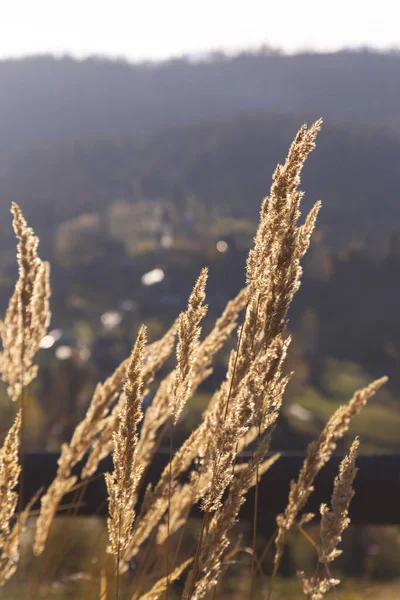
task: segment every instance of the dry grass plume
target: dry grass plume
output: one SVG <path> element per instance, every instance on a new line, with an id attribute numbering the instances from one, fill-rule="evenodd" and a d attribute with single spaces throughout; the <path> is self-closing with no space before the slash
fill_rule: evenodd
<path id="1" fill-rule="evenodd" d="M 259 480 L 279 456 L 266 457 L 290 376 L 284 369 L 291 338 L 287 330 L 289 308 L 302 280 L 301 261 L 307 251 L 321 205 L 317 203 L 300 223 L 301 200 L 300 177 L 307 157 L 314 148 L 322 121 L 300 128 L 283 163 L 276 167 L 268 197 L 261 203 L 260 222 L 246 263 L 246 286 L 228 304 L 209 334 L 201 340 L 201 325 L 206 314 L 205 293 L 208 271 L 202 269 L 184 310 L 162 339 L 146 347 L 146 327 L 141 327 L 131 354 L 106 381 L 97 385 L 85 415 L 76 428 L 69 443 L 62 446 L 56 476 L 42 498 L 33 547 L 34 555 L 42 554 L 63 496 L 71 491 L 79 480 L 74 470 L 82 460 L 81 481 L 94 475 L 102 459 L 112 453 L 113 471 L 105 475 L 109 510 L 107 551 L 115 557 L 118 595 L 119 575 L 131 559 L 137 557 L 144 581 L 152 560 L 140 562 L 140 551 L 161 555 L 160 546 L 164 545 L 174 558 L 174 563 L 167 558 L 165 575 L 141 598 L 155 600 L 168 592 L 170 585 L 188 568 L 182 599 L 199 600 L 214 591 L 226 570 L 231 533 L 250 487 L 255 486 L 252 560 L 249 599 L 254 593 Z M 38 257 L 38 239 L 28 226 L 17 204 L 12 204 L 13 224 L 18 240 L 19 277 L 0 330 L 3 349 L 0 359 L 1 379 L 7 384 L 9 397 L 15 402 L 36 375 L 35 357 L 49 324 L 49 266 Z M 317 440 L 311 443 L 297 480 L 291 483 L 287 507 L 277 519 L 274 563 L 269 598 L 288 536 L 296 528 L 303 529 L 308 517 L 303 515 L 315 478 L 331 456 L 353 418 L 385 381 L 384 377 L 356 392 L 350 402 L 333 413 Z M 319 600 L 339 582 L 331 576 L 329 564 L 339 555 L 342 535 L 349 522 L 348 511 L 353 492 L 357 439 L 340 467 L 329 506 L 321 506 L 320 542 L 315 544 L 319 566 L 312 577 L 299 573 L 304 593 L 314 600 Z M 19 411 L 0 452 L 0 586 L 15 572 L 19 558 L 19 538 L 33 504 L 28 505 L 16 520 L 17 494 L 15 490 L 21 470 L 18 454 L 22 415 Z M 231 351 L 225 379 L 214 392 L 200 422 L 178 449 L 173 451 L 173 435 L 185 407 L 202 382 L 211 374 L 215 357 L 236 329 L 236 347 Z M 139 490 L 152 459 L 168 427 L 170 427 L 170 460 L 156 483 L 147 487 L 143 501 L 138 506 Z M 194 556 L 182 557 L 174 536 L 179 530 L 182 541 L 192 508 L 197 505 L 204 511 Z M 158 382 L 157 374 L 176 348 L 176 365 Z M 142 398 L 154 388 L 153 400 L 143 416 Z M 102 570 L 102 593 L 106 595 L 110 584 Z M 249 461 L 238 465 L 238 456 L 247 448 Z M 143 586 L 138 586 L 132 598 L 138 598 Z"/>

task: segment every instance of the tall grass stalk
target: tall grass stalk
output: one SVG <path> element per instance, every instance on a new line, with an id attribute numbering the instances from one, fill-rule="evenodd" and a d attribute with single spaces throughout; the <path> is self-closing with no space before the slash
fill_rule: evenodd
<path id="1" fill-rule="evenodd" d="M 266 457 L 291 374 L 285 374 L 285 361 L 291 340 L 287 330 L 287 314 L 302 279 L 301 261 L 308 249 L 320 207 L 318 201 L 299 225 L 301 203 L 300 176 L 306 159 L 313 150 L 322 121 L 300 128 L 283 163 L 276 166 L 269 195 L 262 202 L 259 226 L 246 263 L 246 286 L 229 302 L 209 334 L 201 341 L 201 324 L 206 314 L 205 293 L 208 271 L 203 268 L 194 285 L 185 310 L 161 339 L 147 346 L 145 326 L 141 326 L 130 357 L 123 361 L 106 381 L 97 385 L 86 413 L 67 444 L 62 445 L 56 476 L 43 496 L 35 531 L 34 554 L 40 555 L 45 548 L 51 527 L 65 494 L 75 493 L 67 513 L 75 516 L 87 485 L 103 459 L 112 452 L 113 472 L 105 475 L 108 497 L 108 551 L 116 567 L 110 581 L 101 578 L 101 595 L 105 596 L 115 584 L 116 599 L 122 595 L 121 577 L 137 555 L 139 567 L 131 599 L 158 600 L 163 594 L 169 600 L 172 583 L 187 570 L 182 600 L 199 600 L 212 593 L 213 598 L 230 561 L 230 536 L 250 487 L 255 487 L 249 596 L 253 600 L 257 576 L 270 545 L 257 560 L 257 531 L 261 477 L 278 457 Z M 38 374 L 35 358 L 50 321 L 49 266 L 38 257 L 38 239 L 28 226 L 18 205 L 12 204 L 13 224 L 18 240 L 17 257 L 20 274 L 0 329 L 1 342 L 0 371 L 11 401 L 20 400 L 20 409 L 0 452 L 0 585 L 8 581 L 19 562 L 21 533 L 30 514 L 31 504 L 23 510 L 23 475 L 20 482 L 19 515 L 13 528 L 18 499 L 15 489 L 23 462 L 23 434 L 25 427 L 25 390 Z M 302 514 L 313 489 L 314 479 L 330 458 L 339 439 L 347 432 L 350 422 L 387 378 L 381 378 L 355 393 L 350 402 L 333 414 L 317 439 L 310 446 L 297 480 L 291 484 L 287 506 L 277 520 L 274 564 L 268 594 L 270 600 L 288 536 L 296 529 L 311 540 L 305 529 L 306 519 Z M 314 576 L 299 575 L 304 593 L 315 600 L 337 585 L 329 566 L 336 556 L 343 531 L 348 524 L 348 510 L 355 471 L 356 442 L 343 462 L 334 485 L 330 508 L 321 506 L 321 544 L 317 545 L 318 563 Z M 174 447 L 175 433 L 184 408 L 201 383 L 212 373 L 214 358 L 236 328 L 242 309 L 244 313 L 234 350 L 230 353 L 226 377 L 213 394 L 199 424 L 178 449 Z M 169 461 L 154 487 L 148 486 L 138 510 L 139 492 L 159 443 L 169 431 Z M 204 514 L 195 544 L 194 555 L 180 562 L 192 507 L 199 504 Z M 176 339 L 176 364 L 159 383 L 144 416 L 141 403 L 174 349 Z M 58 570 L 65 546 L 56 558 L 54 552 L 38 579 L 35 590 L 31 580 L 28 590 L 39 595 L 44 578 L 49 575 L 49 562 Z M 148 589 L 147 576 L 150 569 L 162 571 L 162 577 Z M 249 462 L 238 465 L 238 455 L 251 448 Z M 73 470 L 86 455 L 79 482 Z M 170 559 L 173 535 L 179 532 L 179 540 Z"/>

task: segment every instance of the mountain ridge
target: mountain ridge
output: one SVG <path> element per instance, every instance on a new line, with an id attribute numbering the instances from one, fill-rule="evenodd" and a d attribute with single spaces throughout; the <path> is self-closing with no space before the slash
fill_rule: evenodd
<path id="1" fill-rule="evenodd" d="M 229 57 L 217 56 L 211 60 L 194 62 L 184 58 L 155 63 L 133 63 L 97 58 L 79 60 L 68 57 L 57 58 L 45 56 L 0 61 L 0 153 L 9 155 L 39 144 L 83 137 L 121 135 L 125 133 L 154 131 L 159 128 L 213 118 L 226 118 L 241 112 L 273 111 L 290 115 L 308 113 L 343 119 L 400 122 L 400 54 L 354 51 L 327 54 L 308 54 L 282 55 L 271 52 L 244 53 Z"/>

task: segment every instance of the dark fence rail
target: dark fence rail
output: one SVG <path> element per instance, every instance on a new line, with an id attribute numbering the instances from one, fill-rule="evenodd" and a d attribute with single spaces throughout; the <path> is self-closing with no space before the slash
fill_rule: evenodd
<path id="1" fill-rule="evenodd" d="M 358 472 L 355 483 L 355 496 L 351 504 L 350 515 L 353 524 L 359 525 L 376 524 L 383 525 L 400 524 L 400 454 L 387 454 L 383 455 L 360 455 L 357 460 Z M 304 455 L 283 453 L 280 458 L 262 478 L 259 491 L 259 528 L 267 530 L 274 526 L 275 517 L 286 507 L 290 481 L 296 478 L 304 459 Z M 33 453 L 24 455 L 24 472 L 23 495 L 25 504 L 41 486 L 48 487 L 56 473 L 58 453 Z M 102 472 L 112 471 L 112 462 L 110 457 L 102 462 L 100 473 L 81 488 L 82 495 L 76 511 L 77 515 L 105 515 L 107 511 L 107 495 Z M 314 491 L 306 508 L 306 512 L 318 512 L 321 502 L 328 502 L 332 491 L 333 481 L 342 457 L 334 456 L 317 477 Z M 158 476 L 168 461 L 168 453 L 158 452 L 146 477 L 146 482 L 156 482 Z M 242 519 L 252 519 L 254 489 L 249 493 L 247 502 L 243 506 L 240 515 Z M 70 495 L 64 498 L 63 504 L 69 504 L 74 497 Z"/>

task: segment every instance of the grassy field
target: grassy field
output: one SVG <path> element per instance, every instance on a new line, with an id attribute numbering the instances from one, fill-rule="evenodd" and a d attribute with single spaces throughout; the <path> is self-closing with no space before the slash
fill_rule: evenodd
<path id="1" fill-rule="evenodd" d="M 400 596 L 400 581 L 373 583 L 348 580 L 341 586 L 339 595 L 333 591 L 326 595 L 326 599 L 355 600 L 398 600 Z M 73 598 L 77 600 L 89 599 L 98 600 L 100 596 L 100 582 L 82 582 L 73 584 L 64 584 L 60 582 L 55 582 L 43 588 L 38 596 L 34 596 L 36 600 L 69 600 Z M 273 600 L 298 600 L 305 599 L 299 588 L 298 580 L 278 580 L 272 596 Z M 246 597 L 247 579 L 243 578 L 242 585 L 238 581 L 238 585 L 226 592 L 218 593 L 217 600 L 242 600 Z M 15 584 L 2 592 L 1 599 L 6 600 L 21 600 L 21 587 Z M 120 600 L 130 600 L 132 596 L 132 590 L 120 593 Z M 259 589 L 258 595 L 253 600 L 265 600 L 266 596 L 265 591 Z M 170 593 L 170 600 L 177 600 L 181 595 Z M 113 598 L 115 594 L 110 590 L 107 598 Z"/>

